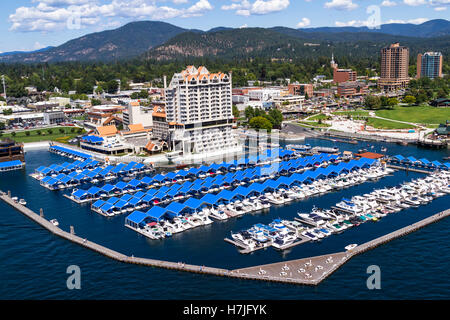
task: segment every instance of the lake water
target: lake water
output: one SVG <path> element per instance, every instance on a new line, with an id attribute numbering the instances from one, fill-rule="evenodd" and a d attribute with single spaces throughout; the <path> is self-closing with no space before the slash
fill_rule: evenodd
<path id="1" fill-rule="evenodd" d="M 450 258 L 450 219 L 446 219 L 402 238 L 355 257 L 315 288 L 311 287 L 223 278 L 119 263 L 53 235 L 2 202 L 0 206 L 0 256 L 2 268 L 0 274 L 0 299 L 381 299 L 450 299 L 450 278 L 447 274 Z M 399 171 L 376 182 L 369 182 L 340 191 L 275 208 L 263 213 L 249 214 L 243 217 L 190 230 L 161 241 L 149 240 L 124 226 L 125 215 L 107 219 L 91 211 L 89 205 L 79 205 L 62 196 L 70 191 L 52 192 L 40 186 L 38 181 L 28 176 L 37 167 L 68 160 L 44 150 L 29 150 L 26 155 L 27 169 L 0 175 L 0 189 L 27 200 L 29 207 L 36 212 L 43 208 L 46 219 L 58 218 L 61 228 L 68 231 L 71 224 L 79 235 L 128 255 L 227 268 L 238 268 L 343 251 L 345 246 L 351 243 L 362 243 L 420 220 L 428 216 L 449 208 L 450 196 L 441 197 L 427 205 L 393 214 L 376 223 L 366 223 L 338 235 L 334 235 L 317 243 L 307 243 L 281 253 L 270 248 L 247 255 L 241 255 L 234 246 L 223 241 L 231 232 L 248 228 L 257 222 L 268 223 L 277 217 L 293 219 L 299 211 L 309 211 L 314 206 L 328 208 L 344 198 L 369 192 L 375 188 L 395 185 L 423 175 Z M 448 150 L 434 150 L 392 144 L 372 143 L 347 144 L 308 138 L 305 143 L 323 146 L 337 146 L 342 150 L 356 151 L 362 147 L 378 153 L 382 146 L 386 146 L 390 155 L 400 154 L 440 161 L 450 154 Z M 367 266 L 380 265 L 382 289 L 375 292 L 366 288 Z M 81 269 L 81 290 L 68 290 L 66 268 L 70 265 L 78 265 Z"/>

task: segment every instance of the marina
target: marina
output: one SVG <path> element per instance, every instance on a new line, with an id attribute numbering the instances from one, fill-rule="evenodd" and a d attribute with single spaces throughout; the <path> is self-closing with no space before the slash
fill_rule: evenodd
<path id="1" fill-rule="evenodd" d="M 345 255 L 352 253 L 356 249 L 372 239 L 362 240 L 360 236 L 355 238 L 356 231 L 359 235 L 367 232 L 368 228 L 378 229 L 382 225 L 386 226 L 397 214 L 390 214 L 376 223 L 360 223 L 359 228 L 350 228 L 344 232 L 339 232 L 320 241 L 302 238 L 301 243 L 294 242 L 292 246 L 276 248 L 271 245 L 264 250 L 251 251 L 242 255 L 240 251 L 245 251 L 244 246 L 236 250 L 234 245 L 220 245 L 220 241 L 224 244 L 224 238 L 231 238 L 230 234 L 231 230 L 244 230 L 258 223 L 270 225 L 276 217 L 280 217 L 282 222 L 289 222 L 290 229 L 300 235 L 306 229 L 291 223 L 298 217 L 297 212 L 313 212 L 309 208 L 315 204 L 318 198 L 331 205 L 320 205 L 329 208 L 344 198 L 351 200 L 355 196 L 369 193 L 374 189 L 380 189 L 384 186 L 392 187 L 398 179 L 411 180 L 423 177 L 423 173 L 400 170 L 391 173 L 382 179 L 369 180 L 359 185 L 366 191 L 359 191 L 361 187 L 336 189 L 332 192 L 319 193 L 314 197 L 306 197 L 301 201 L 293 200 L 283 205 L 272 203 L 268 209 L 240 215 L 227 210 L 227 218 L 223 220 L 210 218 L 215 223 L 191 228 L 189 232 L 180 232 L 156 241 L 129 228 L 124 228 L 124 220 L 126 215 L 122 218 L 115 216 L 111 221 L 115 227 L 113 234 L 118 234 L 121 229 L 128 243 L 139 242 L 142 249 L 135 245 L 121 246 L 114 242 L 102 240 L 103 236 L 92 230 L 86 229 L 87 223 L 75 222 L 75 215 L 87 220 L 94 219 L 87 213 L 91 210 L 90 206 L 80 206 L 72 201 L 64 202 L 67 212 L 74 211 L 74 215 L 49 213 L 45 209 L 44 214 L 50 220 L 56 220 L 60 228 L 69 229 L 68 223 L 73 224 L 80 240 L 88 239 L 87 243 L 93 242 L 110 249 L 127 257 L 127 264 L 134 263 L 165 268 L 215 275 L 225 275 L 229 278 L 240 279 L 248 279 L 277 282 L 315 285 L 337 270 L 340 264 L 334 269 L 333 264 L 325 263 L 329 256 L 338 253 L 333 262 L 339 260 L 340 254 Z M 215 239 L 210 245 L 215 248 L 220 248 L 221 256 L 234 257 L 233 251 L 245 259 L 230 258 L 236 261 L 229 265 L 213 263 L 218 256 L 209 251 L 205 245 L 210 239 Z M 32 204 L 37 200 L 31 200 L 25 195 L 19 193 L 22 198 L 26 199 L 27 205 L 32 210 L 40 211 Z M 361 244 L 347 252 L 341 252 L 351 243 Z M 326 169 L 325 167 L 313 167 L 300 174 Z M 433 201 L 428 204 L 417 207 L 411 206 L 403 211 L 416 210 L 420 207 L 429 206 Z M 314 266 L 306 270 L 304 264 L 311 259 Z M 313 278 L 299 273 L 299 269 L 305 269 Z M 143 249 L 150 246 L 153 250 L 150 256 Z M 56 194 L 51 197 L 60 202 L 63 197 Z M 33 171 L 37 166 L 32 162 L 27 171 Z M 239 185 L 227 190 L 231 192 L 238 187 L 248 188 L 248 186 Z M 178 244 L 184 248 L 178 253 L 174 251 Z M 95 219 L 97 228 L 103 224 L 102 220 Z M 349 162 L 338 162 L 327 166 L 343 165 Z M 278 264 L 273 270 L 264 266 L 272 264 Z M 286 178 L 295 173 L 275 177 L 275 181 L 282 177 Z M 198 200 L 208 195 L 213 197 L 214 193 L 204 193 Z M 168 250 L 160 251 L 160 247 L 171 248 L 170 255 Z M 436 197 L 437 203 L 442 203 L 441 199 L 447 196 Z M 290 273 L 293 269 L 299 276 L 293 274 L 291 279 Z M 281 270 L 286 264 L 291 270 Z M 380 237 L 385 234 L 382 230 L 378 230 Z M 259 273 L 261 269 L 267 273 L 263 275 Z M 46 194 L 46 188 L 39 192 Z M 188 263 L 169 261 L 190 261 Z M 325 278 L 320 277 L 327 270 Z M 188 198 L 198 198 L 194 194 Z M 234 220 L 229 216 L 240 217 Z M 211 238 L 213 233 L 218 236 Z M 59 163 L 53 160 L 49 163 Z M 186 248 L 186 243 L 192 244 Z M 317 248 L 317 242 L 322 244 Z M 205 256 L 211 254 L 211 259 Z M 160 205 L 164 209 L 166 205 Z M 399 225 L 395 223 L 392 227 Z M 186 251 L 185 255 L 180 253 Z"/>

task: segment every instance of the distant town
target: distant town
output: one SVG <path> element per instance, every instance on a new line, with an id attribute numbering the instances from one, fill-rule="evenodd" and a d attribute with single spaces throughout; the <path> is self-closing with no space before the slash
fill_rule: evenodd
<path id="1" fill-rule="evenodd" d="M 39 91 L 33 86 L 26 87 L 23 97 L 9 98 L 7 88 L 14 86 L 2 77 L 3 91 L 0 102 L 0 122 L 1 136 L 21 143 L 37 143 L 41 141 L 51 141 L 72 145 L 103 156 L 130 156 L 149 157 L 154 161 L 197 159 L 242 150 L 242 137 L 246 137 L 249 129 L 276 134 L 282 139 L 295 141 L 311 135 L 324 134 L 363 135 L 411 141 L 428 141 L 433 145 L 446 146 L 450 132 L 449 95 L 449 76 L 442 73 L 443 55 L 438 52 L 426 52 L 417 56 L 416 77 L 409 77 L 409 49 L 395 42 L 381 50 L 380 72 L 378 76 L 359 76 L 356 70 L 341 68 L 332 54 L 329 63 L 333 71 L 332 79 L 318 73 L 310 83 L 301 83 L 285 78 L 274 81 L 249 80 L 246 87 L 233 85 L 233 73 L 224 71 L 215 73 L 208 71 L 208 66 L 189 66 L 172 75 L 142 83 L 128 82 L 124 91 L 120 79 L 107 82 L 113 90 L 105 90 L 100 85 L 93 86 L 91 94 L 80 94 L 75 90 L 64 91 L 56 87 L 51 91 Z"/>

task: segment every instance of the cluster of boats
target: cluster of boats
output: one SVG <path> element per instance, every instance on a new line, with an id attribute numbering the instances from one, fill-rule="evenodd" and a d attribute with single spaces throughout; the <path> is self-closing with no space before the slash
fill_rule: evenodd
<path id="1" fill-rule="evenodd" d="M 226 220 L 232 217 L 239 217 L 247 213 L 261 211 L 269 209 L 273 205 L 281 205 L 301 200 L 308 197 L 319 195 L 332 191 L 362 183 L 370 179 L 376 179 L 389 174 L 394 170 L 380 166 L 372 166 L 374 167 L 365 168 L 342 174 L 336 177 L 327 179 L 316 180 L 309 184 L 296 185 L 289 188 L 281 188 L 274 190 L 262 192 L 258 194 L 253 193 L 239 198 L 235 198 L 231 201 L 216 202 L 208 205 L 208 201 L 195 200 L 204 203 L 199 209 L 182 215 L 170 214 L 171 210 L 171 204 L 167 208 L 157 208 L 162 210 L 166 210 L 161 219 L 150 219 L 139 226 L 131 228 L 151 239 L 161 239 L 172 236 L 173 234 L 185 231 L 192 228 L 213 223 L 213 220 Z M 298 224 L 294 221 L 292 222 L 287 222 L 286 228 L 295 228 L 297 232 L 294 237 L 289 236 L 287 237 L 281 236 L 276 242 L 273 238 L 268 245 L 273 244 L 277 249 L 281 249 L 291 245 L 298 237 L 302 238 L 300 231 L 305 231 L 304 229 L 300 229 Z M 250 249 L 258 248 L 258 241 L 263 239 L 261 236 Z M 276 224 L 279 228 L 285 221 Z M 308 233 L 302 237 L 308 239 Z M 335 227 L 336 230 L 340 230 L 340 227 Z"/>
<path id="2" fill-rule="evenodd" d="M 289 248 L 298 243 L 303 243 L 299 239 L 307 239 L 311 241 L 317 241 L 369 221 L 377 221 L 387 215 L 412 207 L 417 207 L 428 203 L 434 199 L 450 193 L 450 171 L 437 171 L 425 177 L 416 179 L 398 186 L 376 189 L 370 193 L 359 196 L 355 196 L 350 199 L 343 199 L 330 209 L 325 209 L 314 207 L 310 213 L 298 213 L 294 221 L 277 219 L 268 225 L 257 224 L 249 229 L 231 234 L 234 244 L 243 249 L 242 253 L 246 253 L 270 246 L 280 250 Z M 345 249 L 350 250 L 357 246 L 354 244 Z"/>
<path id="3" fill-rule="evenodd" d="M 132 229 L 147 237 L 154 240 L 168 238 L 173 236 L 171 235 L 178 233 L 201 226 L 212 224 L 214 222 L 208 216 L 208 215 L 202 212 L 198 212 L 190 215 L 175 217 L 169 221 L 170 220 L 162 220 L 158 222 L 152 221 L 137 229 Z"/>

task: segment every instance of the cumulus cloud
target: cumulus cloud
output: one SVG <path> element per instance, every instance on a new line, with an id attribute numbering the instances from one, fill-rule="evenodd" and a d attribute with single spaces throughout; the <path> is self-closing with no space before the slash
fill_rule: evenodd
<path id="1" fill-rule="evenodd" d="M 333 0 L 330 2 L 326 2 L 324 6 L 325 8 L 341 10 L 345 10 L 349 11 L 358 8 L 358 5 L 352 2 L 352 0 Z"/>
<path id="2" fill-rule="evenodd" d="M 281 11 L 286 9 L 290 4 L 290 0 L 257 0 L 252 3 L 248 0 L 233 0 L 233 3 L 222 5 L 221 10 L 233 10 L 236 14 L 245 16 L 254 15 L 263 15 L 267 14 Z"/>
<path id="3" fill-rule="evenodd" d="M 387 0 L 384 0 L 381 4 L 381 6 L 390 7 L 396 6 L 397 4 L 396 2 Z"/>
<path id="4" fill-rule="evenodd" d="M 302 18 L 300 22 L 297 25 L 298 28 L 303 28 L 309 26 L 311 22 L 309 18 L 303 17 L 305 18 Z"/>
<path id="5" fill-rule="evenodd" d="M 437 7 L 433 9 L 436 11 L 444 11 L 448 8 L 444 7 Z"/>
<path id="6" fill-rule="evenodd" d="M 410 6 L 417 6 L 427 4 L 427 0 L 403 0 L 403 3 Z"/>
<path id="7" fill-rule="evenodd" d="M 111 0 L 111 2 L 102 4 L 97 1 L 81 0 L 39 0 L 37 5 L 32 7 L 18 7 L 15 12 L 9 16 L 9 20 L 12 24 L 9 30 L 16 31 L 52 31 L 63 28 L 69 25 L 70 21 L 78 21 L 81 27 L 98 25 L 102 18 L 154 19 L 155 20 L 160 20 L 178 17 L 185 18 L 202 15 L 213 8 L 208 0 L 198 0 L 192 5 L 186 8 L 175 8 L 167 6 L 159 6 L 155 1 L 141 0 Z M 174 3 L 184 3 L 187 1 L 181 0 L 173 0 Z"/>
<path id="8" fill-rule="evenodd" d="M 389 24 L 392 23 L 407 24 L 405 23 L 416 24 L 421 24 L 430 20 L 429 18 L 417 18 L 415 19 L 410 19 L 406 20 L 400 19 L 391 19 L 385 22 L 385 23 Z"/>

